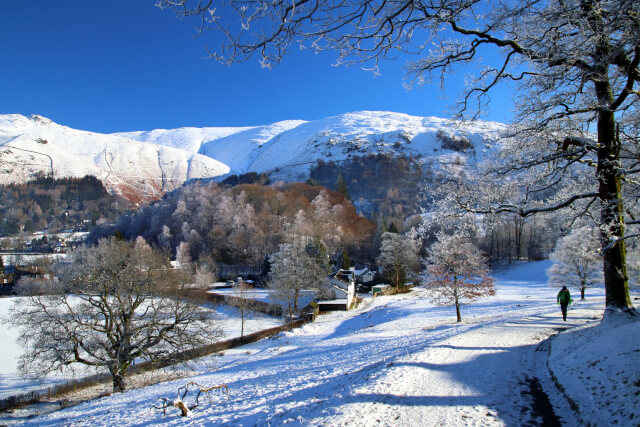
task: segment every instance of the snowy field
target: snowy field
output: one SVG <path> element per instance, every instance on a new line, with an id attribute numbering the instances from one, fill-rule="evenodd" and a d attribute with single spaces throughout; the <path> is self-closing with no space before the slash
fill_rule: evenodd
<path id="1" fill-rule="evenodd" d="M 17 343 L 18 330 L 8 328 L 6 324 L 0 322 L 0 342 L 3 346 L 0 356 L 0 398 L 32 391 L 44 390 L 48 387 L 65 382 L 78 376 L 96 373 L 92 370 L 80 369 L 76 374 L 68 372 L 47 376 L 44 381 L 21 376 L 17 372 L 17 361 L 22 349 Z M 240 318 L 234 309 L 223 306 L 217 306 L 216 311 L 224 321 L 225 339 L 236 337 L 240 337 L 241 325 Z M 256 313 L 245 320 L 244 330 L 246 334 L 281 325 L 281 320 Z M 0 298 L 0 320 L 6 317 L 14 301 L 20 301 L 19 297 Z"/>
<path id="2" fill-rule="evenodd" d="M 555 300 L 557 289 L 547 287 L 545 271 L 549 262 L 516 265 L 496 272 L 498 294 L 462 308 L 463 323 L 456 323 L 454 307 L 434 307 L 423 290 L 417 289 L 409 294 L 379 297 L 366 307 L 349 312 L 337 312 L 321 316 L 315 322 L 281 335 L 199 360 L 200 373 L 191 378 L 172 381 L 95 400 L 25 421 L 29 425 L 280 425 L 290 423 L 296 425 L 538 425 L 560 421 L 566 425 L 608 425 L 612 419 L 619 425 L 637 425 L 640 414 L 637 395 L 640 390 L 640 345 L 637 338 L 640 322 L 617 325 L 599 324 L 604 302 L 603 289 L 588 289 L 586 302 L 573 305 L 567 322 L 563 322 Z M 192 380 L 204 386 L 227 384 L 230 391 L 229 399 L 216 393 L 211 400 L 202 397 L 189 418 L 181 418 L 176 408 L 168 408 L 166 415 L 152 407 L 162 397 L 174 399 L 178 388 Z M 574 412 L 563 395 L 554 386 L 547 364 L 580 411 Z M 601 356 L 603 343 L 617 349 L 609 358 Z M 553 414 L 548 408 L 547 394 L 553 404 Z M 603 329 L 610 338 L 601 339 Z M 547 393 L 539 393 L 538 384 Z M 541 342 L 552 335 L 552 341 Z"/>
<path id="3" fill-rule="evenodd" d="M 283 298 L 278 296 L 277 293 L 269 289 L 261 288 L 256 288 L 246 291 L 245 298 L 272 304 L 278 304 L 284 307 L 288 306 L 286 302 Z M 314 298 L 314 292 L 310 290 L 301 290 L 298 301 L 298 307 L 306 307 Z M 227 296 L 236 296 L 236 291 L 232 288 L 210 288 L 207 292 Z"/>

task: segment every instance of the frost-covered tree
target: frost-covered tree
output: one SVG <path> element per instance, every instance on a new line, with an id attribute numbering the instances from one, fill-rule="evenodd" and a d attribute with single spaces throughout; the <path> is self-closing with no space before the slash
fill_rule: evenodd
<path id="1" fill-rule="evenodd" d="M 476 211 L 509 212 L 525 217 L 541 212 L 560 209 L 585 201 L 598 208 L 607 312 L 635 312 L 629 297 L 626 268 L 625 225 L 640 225 L 625 208 L 622 188 L 635 185 L 634 175 L 638 173 L 638 142 L 637 133 L 640 75 L 640 3 L 635 0 L 483 0 L 398 1 L 358 0 L 345 2 L 266 0 L 230 0 L 222 7 L 209 0 L 158 0 L 159 7 L 172 8 L 182 17 L 199 16 L 202 31 L 213 30 L 222 35 L 222 44 L 209 50 L 210 56 L 228 65 L 257 55 L 265 68 L 279 63 L 293 46 L 320 51 L 336 51 L 339 63 L 369 63 L 375 71 L 381 59 L 392 57 L 399 51 L 416 55 L 416 59 L 407 66 L 411 79 L 420 83 L 437 75 L 444 82 L 458 66 L 476 63 L 479 71 L 470 77 L 456 107 L 457 115 L 475 117 L 488 107 L 492 91 L 504 82 L 514 85 L 518 129 L 512 172 L 544 165 L 547 169 L 547 184 L 528 193 L 537 195 L 550 186 L 569 189 L 563 182 L 569 171 L 587 164 L 591 169 L 593 179 L 586 185 L 564 192 L 536 206 L 512 202 Z M 501 53 L 501 59 L 490 61 L 480 59 L 488 48 Z"/>
<path id="2" fill-rule="evenodd" d="M 302 290 L 313 290 L 320 293 L 327 285 L 327 272 L 308 251 L 308 239 L 302 237 L 292 238 L 289 243 L 284 243 L 279 246 L 279 250 L 270 256 L 270 287 L 276 291 L 283 299 L 287 305 L 287 312 L 289 321 L 298 310 L 298 300 Z"/>
<path id="3" fill-rule="evenodd" d="M 171 249 L 172 247 L 172 236 L 170 228 L 165 224 L 163 225 L 162 226 L 162 232 L 159 234 L 157 239 L 160 246 L 163 250 L 167 251 Z"/>
<path id="4" fill-rule="evenodd" d="M 180 266 L 180 268 L 187 272 L 191 272 L 192 268 L 192 260 L 190 252 L 191 248 L 189 242 L 181 241 L 176 250 L 176 260 Z"/>
<path id="5" fill-rule="evenodd" d="M 240 338 L 243 339 L 245 321 L 252 312 L 253 300 L 255 292 L 252 285 L 242 280 L 241 280 L 233 284 L 233 299 L 230 300 L 230 305 L 236 308 L 240 316 L 241 324 L 241 334 Z"/>
<path id="6" fill-rule="evenodd" d="M 585 289 L 603 282 L 602 269 L 602 258 L 598 252 L 599 244 L 594 230 L 586 228 L 573 229 L 570 234 L 560 239 L 550 257 L 554 263 L 547 271 L 550 286 L 568 286 L 580 290 L 581 300 L 585 299 Z"/>
<path id="7" fill-rule="evenodd" d="M 380 253 L 376 260 L 377 265 L 383 269 L 383 277 L 396 287 L 396 289 L 405 284 L 408 278 L 412 276 L 419 268 L 418 253 L 419 247 L 416 230 L 411 230 L 404 234 L 389 232 L 383 233 L 381 238 Z"/>
<path id="8" fill-rule="evenodd" d="M 340 212 L 336 207 L 342 205 L 332 205 L 329 194 L 326 190 L 322 190 L 311 202 L 311 211 L 306 221 L 309 234 L 320 241 L 330 253 L 334 253 L 339 250 L 346 230 L 343 229 L 343 219 L 339 217 Z"/>
<path id="9" fill-rule="evenodd" d="M 48 281 L 41 277 L 21 276 L 16 282 L 14 287 L 14 291 L 17 295 L 24 296 L 45 295 L 48 291 Z"/>
<path id="10" fill-rule="evenodd" d="M 108 371 L 112 377 L 114 391 L 125 391 L 127 371 L 135 360 L 181 362 L 184 351 L 210 343 L 222 335 L 221 322 L 212 316 L 212 312 L 181 297 L 181 288 L 186 282 L 185 278 L 169 268 L 168 260 L 151 249 L 148 245 L 134 244 L 113 238 L 100 241 L 96 247 L 82 247 L 68 254 L 68 258 L 55 265 L 55 273 L 59 280 L 48 284 L 49 295 L 29 297 L 15 304 L 7 321 L 20 330 L 19 342 L 24 349 L 18 366 L 23 373 L 33 375 L 44 375 L 69 366 L 80 364 Z"/>
<path id="11" fill-rule="evenodd" d="M 211 271 L 210 267 L 206 264 L 202 263 L 197 263 L 195 269 L 194 280 L 195 284 L 198 289 L 206 289 L 215 282 L 216 282 L 217 278 L 215 273 Z"/>
<path id="12" fill-rule="evenodd" d="M 457 233 L 450 235 L 439 233 L 436 241 L 429 249 L 429 255 L 427 259 L 427 278 L 425 286 L 432 292 L 434 302 L 443 305 L 453 304 L 456 310 L 457 322 L 462 320 L 460 306 L 466 302 L 471 302 L 479 298 L 495 294 L 494 278 L 489 277 L 485 259 L 474 244 L 470 242 L 468 236 L 463 233 Z"/>

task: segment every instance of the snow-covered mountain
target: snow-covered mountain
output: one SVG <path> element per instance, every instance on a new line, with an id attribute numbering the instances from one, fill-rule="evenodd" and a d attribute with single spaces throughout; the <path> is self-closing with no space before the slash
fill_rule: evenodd
<path id="1" fill-rule="evenodd" d="M 436 162 L 449 162 L 454 155 L 458 160 L 476 161 L 483 157 L 490 144 L 506 127 L 496 122 L 480 122 L 460 123 L 432 117 L 417 117 L 399 113 L 360 111 L 312 121 L 291 120 L 253 127 L 188 128 L 107 134 L 76 130 L 55 123 L 41 116 L 0 115 L 0 183 L 21 182 L 30 179 L 39 171 L 56 177 L 94 175 L 103 181 L 108 189 L 135 201 L 152 200 L 192 179 L 205 178 L 222 178 L 227 175 L 251 172 L 268 172 L 276 179 L 302 180 L 307 178 L 309 169 L 318 159 L 340 161 L 369 154 L 385 153 L 395 155 L 407 155 Z"/>
<path id="2" fill-rule="evenodd" d="M 226 175 L 230 168 L 216 160 L 187 150 L 162 144 L 135 141 L 122 136 L 102 134 L 78 130 L 57 124 L 46 118 L 35 115 L 28 118 L 18 114 L 0 115 L 0 183 L 23 182 L 33 178 L 38 173 L 51 174 L 55 177 L 78 177 L 93 175 L 100 179 L 110 192 L 117 193 L 135 202 L 144 202 L 157 199 L 165 193 L 182 185 L 185 180 Z"/>
<path id="3" fill-rule="evenodd" d="M 443 147 L 444 140 L 468 141 L 470 146 L 463 157 L 478 160 L 488 148 L 487 144 L 498 136 L 506 127 L 501 123 L 480 121 L 464 123 L 433 117 L 418 117 L 400 113 L 368 111 L 359 111 L 312 121 L 294 120 L 279 122 L 270 125 L 247 128 L 191 128 L 119 134 L 137 140 L 179 147 L 211 157 L 229 166 L 231 173 L 264 172 L 275 174 L 277 179 L 292 180 L 306 179 L 309 167 L 319 159 L 341 161 L 360 155 L 383 153 L 395 155 L 411 155 L 415 157 L 427 157 L 439 161 L 447 161 L 453 154 L 459 157 L 460 153 Z"/>

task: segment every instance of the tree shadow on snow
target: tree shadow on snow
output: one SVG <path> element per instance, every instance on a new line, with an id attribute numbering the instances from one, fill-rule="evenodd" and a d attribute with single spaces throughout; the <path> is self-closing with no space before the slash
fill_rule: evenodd
<path id="1" fill-rule="evenodd" d="M 415 375 L 410 381 L 414 381 L 424 375 L 423 380 L 427 381 L 439 378 L 447 378 L 443 384 L 424 383 L 422 389 L 408 395 L 402 393 L 394 394 L 392 384 L 389 393 L 373 393 L 361 392 L 349 397 L 349 402 L 362 403 L 374 403 L 411 408 L 412 414 L 422 416 L 424 421 L 428 423 L 430 418 L 436 414 L 435 407 L 474 407 L 487 408 L 487 421 L 491 422 L 493 415 L 507 425 L 519 426 L 526 425 L 560 425 L 557 417 L 537 378 L 536 359 L 545 355 L 536 352 L 540 349 L 538 343 L 510 347 L 488 346 L 473 346 L 442 344 L 433 344 L 429 348 L 444 348 L 461 351 L 470 350 L 487 352 L 458 363 L 446 363 L 446 360 L 422 361 L 399 360 L 393 364 L 393 369 L 411 368 Z M 534 316 L 530 321 L 554 330 L 559 323 L 555 318 Z M 523 324 L 513 325 L 506 323 L 505 328 L 516 327 L 521 328 Z M 421 370 L 437 372 L 437 375 L 430 375 L 426 372 L 420 373 Z"/>

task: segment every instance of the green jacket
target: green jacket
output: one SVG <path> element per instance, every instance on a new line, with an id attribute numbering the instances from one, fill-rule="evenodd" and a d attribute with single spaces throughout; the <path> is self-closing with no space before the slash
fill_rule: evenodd
<path id="1" fill-rule="evenodd" d="M 561 289 L 557 296 L 557 300 L 559 304 L 564 305 L 568 305 L 571 301 L 571 297 L 570 293 L 568 289 Z"/>

